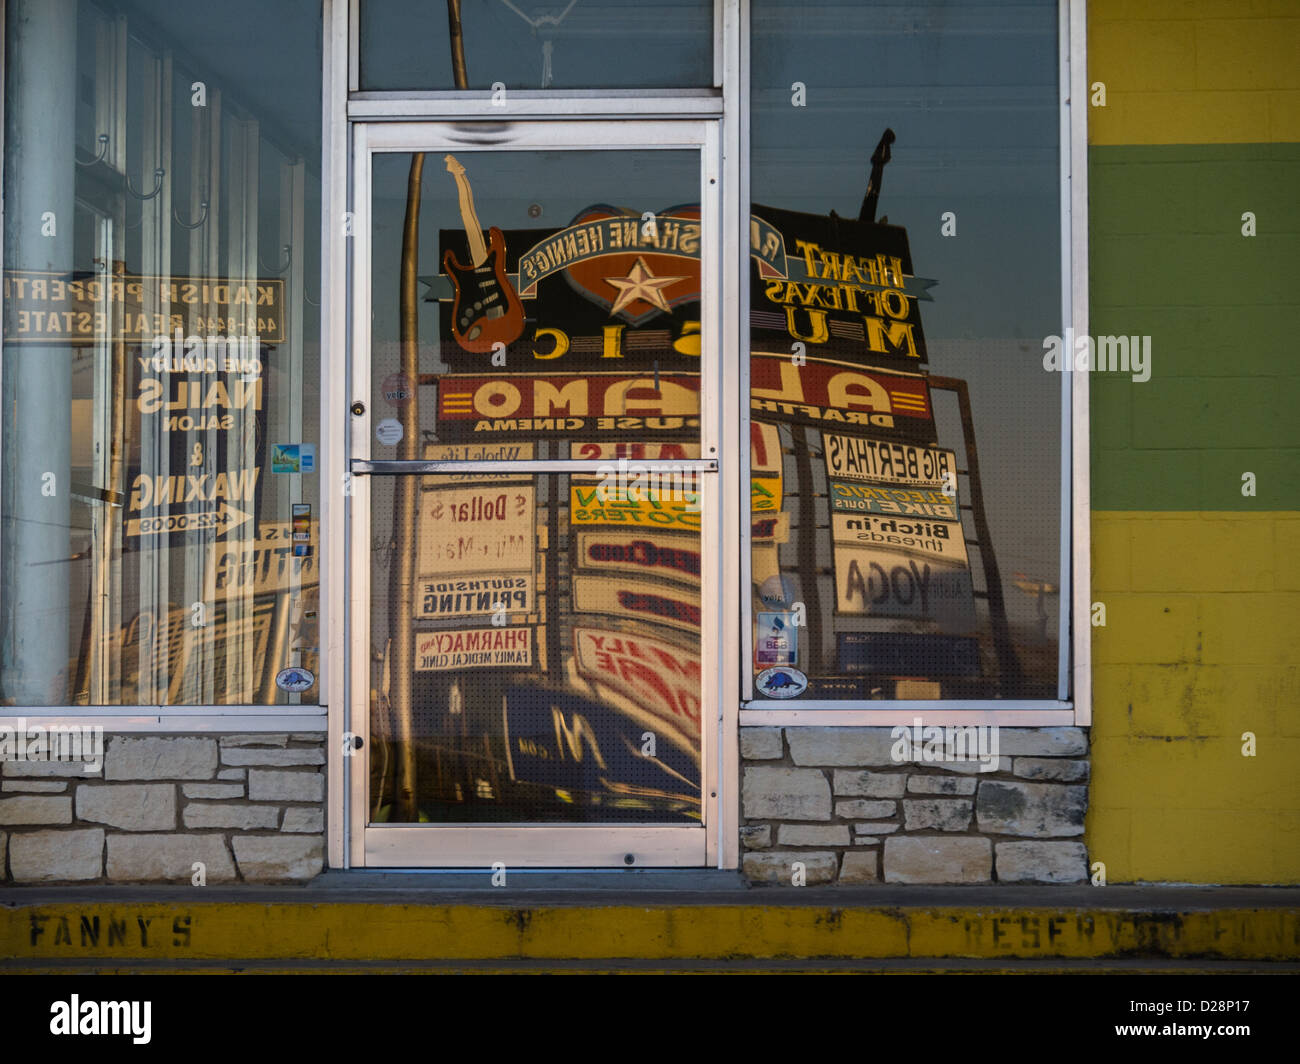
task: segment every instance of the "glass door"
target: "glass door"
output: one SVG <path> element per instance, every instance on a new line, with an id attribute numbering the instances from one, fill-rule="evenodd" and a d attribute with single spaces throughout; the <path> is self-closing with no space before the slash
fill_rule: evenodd
<path id="1" fill-rule="evenodd" d="M 376 123 L 354 127 L 353 334 L 349 480 L 352 728 L 365 744 L 350 764 L 352 862 L 373 867 L 484 867 L 701 866 L 714 856 L 718 636 L 718 195 L 715 127 L 707 122 Z"/>

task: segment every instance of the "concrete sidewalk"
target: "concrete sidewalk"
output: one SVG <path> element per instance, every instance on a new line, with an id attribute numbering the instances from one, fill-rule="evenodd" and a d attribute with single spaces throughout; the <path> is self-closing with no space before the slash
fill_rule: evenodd
<path id="1" fill-rule="evenodd" d="M 496 970 L 797 970 L 1271 970 L 1300 966 L 1300 888 L 921 886 L 749 888 L 735 874 L 718 872 L 508 873 L 506 886 L 493 887 L 487 870 L 466 874 L 336 872 L 303 886 L 263 887 L 86 886 L 0 889 L 0 968 L 8 970 L 484 971 Z"/>

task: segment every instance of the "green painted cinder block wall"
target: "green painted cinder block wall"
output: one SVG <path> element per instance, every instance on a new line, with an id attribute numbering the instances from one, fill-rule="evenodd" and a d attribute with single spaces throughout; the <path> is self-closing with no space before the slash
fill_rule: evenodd
<path id="1" fill-rule="evenodd" d="M 1086 831 L 1091 861 L 1104 863 L 1108 882 L 1295 883 L 1300 881 L 1300 420 L 1300 32 L 1300 0 L 1090 0 L 1088 82 L 1105 84 L 1106 106 L 1089 108 L 1090 327 L 1093 334 L 1152 337 L 1151 379 L 1140 384 L 1119 373 L 1091 375 L 1092 598 L 1107 605 L 1107 626 L 1094 629 L 1093 781 Z M 1243 213 L 1253 213 L 1256 236 L 1243 236 Z M 1255 495 L 1241 493 L 1246 472 L 1255 474 Z M 1244 736 L 1254 737 L 1254 756 L 1243 756 Z"/>

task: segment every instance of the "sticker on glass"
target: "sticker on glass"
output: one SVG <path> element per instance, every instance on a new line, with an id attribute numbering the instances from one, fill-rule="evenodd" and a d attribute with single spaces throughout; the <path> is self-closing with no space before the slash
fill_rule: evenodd
<path id="1" fill-rule="evenodd" d="M 773 575 L 764 580 L 759 589 L 759 598 L 762 604 L 770 609 L 785 609 L 792 606 L 797 596 L 797 589 L 791 578 L 783 575 Z"/>
<path id="2" fill-rule="evenodd" d="M 790 611 L 769 612 L 761 611 L 756 614 L 755 661 L 759 667 L 798 664 L 798 630 L 794 623 L 794 613 Z"/>
<path id="3" fill-rule="evenodd" d="M 387 404 L 397 407 L 403 407 L 411 400 L 413 391 L 409 377 L 400 373 L 393 373 L 383 379 L 381 386 L 381 394 Z"/>
<path id="4" fill-rule="evenodd" d="M 806 675 L 797 669 L 788 667 L 780 668 L 775 667 L 763 670 L 756 678 L 755 685 L 758 691 L 767 697 L 783 699 L 795 698 L 806 690 L 808 683 Z"/>
<path id="5" fill-rule="evenodd" d="M 375 429 L 375 434 L 378 441 L 387 446 L 395 445 L 402 440 L 404 433 L 403 427 L 398 420 L 391 418 L 380 420 Z"/>
<path id="6" fill-rule="evenodd" d="M 290 667 L 282 670 L 277 674 L 276 683 L 278 688 L 287 692 L 296 693 L 308 690 L 316 684 L 314 674 L 309 670 L 297 667 Z"/>

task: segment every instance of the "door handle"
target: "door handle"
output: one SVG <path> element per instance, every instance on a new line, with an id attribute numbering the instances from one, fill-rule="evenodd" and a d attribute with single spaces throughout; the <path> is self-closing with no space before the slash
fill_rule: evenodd
<path id="1" fill-rule="evenodd" d="M 417 475 L 465 473 L 584 474 L 596 476 L 606 475 L 626 469 L 636 472 L 674 471 L 700 473 L 717 473 L 719 468 L 718 459 L 671 461 L 627 461 L 625 466 L 619 466 L 619 460 L 525 460 L 473 461 L 369 460 L 351 459 L 350 472 L 354 475 Z"/>

